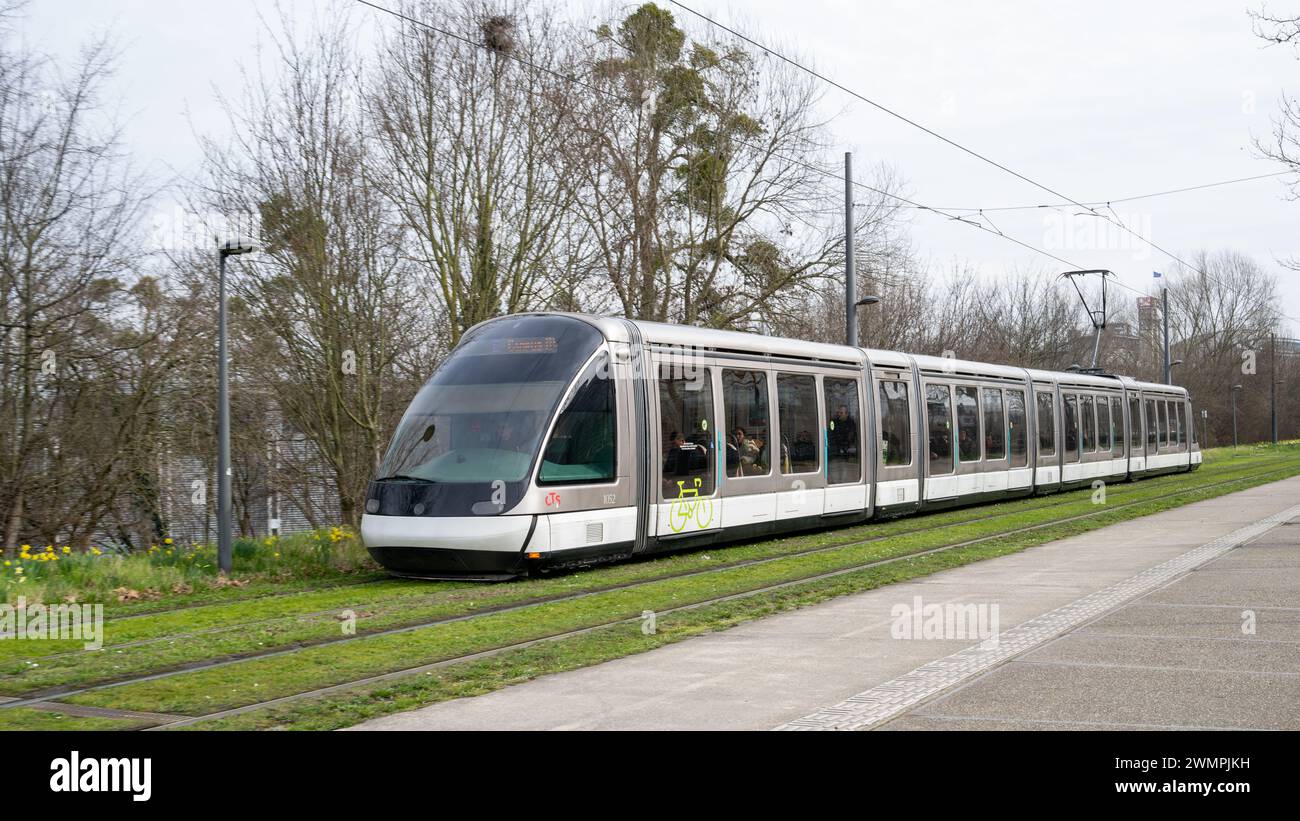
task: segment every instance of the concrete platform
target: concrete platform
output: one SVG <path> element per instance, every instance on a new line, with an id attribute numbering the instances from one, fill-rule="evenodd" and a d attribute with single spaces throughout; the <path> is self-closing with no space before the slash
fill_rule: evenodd
<path id="1" fill-rule="evenodd" d="M 1070 632 L 882 726 L 887 730 L 1003 728 L 1300 729 L 1300 526 L 1283 525 L 1089 624 Z"/>
<path id="2" fill-rule="evenodd" d="M 857 594 L 582 670 L 549 676 L 482 696 L 452 701 L 365 722 L 354 729 L 734 729 L 809 728 L 962 729 L 1203 727 L 1300 728 L 1300 526 L 1266 521 L 1300 504 L 1299 476 L 908 582 Z M 993 647 L 972 645 L 971 639 L 893 639 L 894 606 L 912 605 L 918 595 L 925 604 L 997 605 L 1002 640 Z M 1242 634 L 1242 610 L 1255 611 L 1255 634 Z M 870 702 L 867 719 L 856 713 Z"/>

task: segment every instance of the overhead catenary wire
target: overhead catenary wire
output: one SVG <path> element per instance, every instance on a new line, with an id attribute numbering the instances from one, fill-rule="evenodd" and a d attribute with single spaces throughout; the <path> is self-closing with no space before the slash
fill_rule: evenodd
<path id="1" fill-rule="evenodd" d="M 1069 204 L 1083 209 L 1115 225 L 1121 230 L 1186 268 L 1224 287 L 1230 287 L 1220 279 L 1187 262 L 1126 225 L 1098 211 L 1097 207 L 1087 205 L 1025 175 L 979 152 L 941 134 L 868 97 L 752 38 L 676 0 L 668 0 L 674 5 L 713 26 L 747 43 L 769 55 L 839 90 L 860 101 L 1006 173 L 1064 200 Z M 1270 306 L 1273 315 L 1300 323 L 1300 319 L 1286 314 Z"/>
<path id="2" fill-rule="evenodd" d="M 1221 281 L 1189 264 L 1151 242 L 1122 223 L 1118 223 L 1088 205 L 1070 198 L 936 132 L 866 97 L 675 0 L 670 0 L 673 4 L 767 53 L 945 142 L 1039 188 L 1115 225 L 1184 266 L 1224 285 Z M 854 186 L 892 199 L 909 207 L 934 213 L 986 232 L 1033 252 L 1075 269 L 1085 267 L 1074 262 L 955 212 L 959 210 L 929 206 L 855 180 Z M 360 4 L 479 49 L 490 50 L 486 44 L 368 0 L 356 0 Z M 615 96 L 609 91 L 575 76 L 533 62 L 517 54 L 494 52 L 498 55 L 605 96 Z M 774 158 L 795 164 L 842 183 L 844 176 L 808 162 L 771 152 Z M 1125 284 L 1116 277 L 1114 283 L 1127 290 L 1144 297 L 1148 294 Z M 1277 315 L 1300 323 L 1300 320 L 1273 309 Z M 739 144 L 755 147 L 742 140 L 736 139 Z"/>
<path id="3" fill-rule="evenodd" d="M 1102 200 L 1088 201 L 1083 204 L 1093 207 L 1106 206 L 1214 188 L 1295 174 L 1300 174 L 1299 170 L 1289 169 L 1262 174 L 1196 185 L 1139 195 Z M 987 206 L 975 207 L 947 207 L 946 210 L 976 212 L 1003 212 L 1059 208 L 1072 204 L 1067 202 L 1027 205 L 991 207 Z"/>
<path id="4" fill-rule="evenodd" d="M 897 194 L 853 180 L 854 186 L 892 199 L 907 206 L 924 211 L 928 211 L 982 230 L 1065 265 L 1077 268 L 1081 266 L 1050 252 L 1032 245 L 1008 234 L 993 230 L 984 225 L 954 213 L 922 204 Z M 488 50 L 487 45 L 465 36 L 366 0 L 356 0 L 361 4 L 427 30 L 446 36 L 476 48 Z M 576 77 L 533 62 L 517 54 L 506 53 L 501 55 L 529 68 L 540 71 L 606 96 L 615 96 L 605 89 Z M 803 160 L 771 152 L 772 157 L 804 168 L 841 183 L 845 181 L 842 175 Z M 753 144 L 737 139 L 737 143 L 753 148 Z"/>

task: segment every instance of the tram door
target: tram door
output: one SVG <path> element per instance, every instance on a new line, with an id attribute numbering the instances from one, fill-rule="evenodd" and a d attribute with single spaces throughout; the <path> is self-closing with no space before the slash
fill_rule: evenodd
<path id="1" fill-rule="evenodd" d="M 919 433 L 915 423 L 917 416 L 912 401 L 915 396 L 911 372 L 899 369 L 894 371 L 876 370 L 874 377 L 874 388 L 871 400 L 876 406 L 878 423 L 876 452 L 877 456 L 875 505 L 879 508 L 905 509 L 918 506 L 920 500 L 918 447 Z"/>
<path id="2" fill-rule="evenodd" d="M 725 443 L 719 420 L 717 394 L 717 367 L 712 358 L 687 350 L 656 352 L 653 356 L 653 386 L 651 398 L 651 445 L 652 475 L 651 502 L 656 512 L 651 518 L 654 534 L 663 540 L 721 528 L 722 523 L 720 483 Z"/>

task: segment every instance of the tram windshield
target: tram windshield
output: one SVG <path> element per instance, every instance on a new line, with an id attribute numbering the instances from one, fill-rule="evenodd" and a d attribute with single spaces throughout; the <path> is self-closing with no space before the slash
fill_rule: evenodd
<path id="1" fill-rule="evenodd" d="M 517 483 L 526 480 L 545 431 L 567 386 L 603 339 L 592 326 L 574 318 L 554 316 L 525 316 L 498 320 L 474 332 L 451 353 L 416 396 L 400 422 L 378 474 L 378 481 L 417 481 L 454 484 Z"/>

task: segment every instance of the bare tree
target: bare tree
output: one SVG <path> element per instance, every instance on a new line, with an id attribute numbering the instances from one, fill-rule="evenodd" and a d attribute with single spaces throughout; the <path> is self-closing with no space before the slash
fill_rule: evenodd
<path id="1" fill-rule="evenodd" d="M 433 305 L 445 314 L 446 343 L 453 346 L 466 329 L 487 318 L 550 304 L 555 294 L 568 292 L 588 265 L 583 232 L 569 215 L 574 199 L 572 158 L 562 150 L 567 134 L 565 116 L 572 93 L 566 54 L 570 36 L 549 12 L 527 2 L 486 3 L 479 0 L 460 0 L 451 6 L 420 1 L 404 5 L 405 13 L 452 35 L 406 21 L 382 41 L 377 62 L 379 70 L 366 101 L 375 130 L 373 176 L 410 232 L 411 257 L 434 278 Z"/>
<path id="2" fill-rule="evenodd" d="M 337 8 L 319 11 L 303 35 L 286 16 L 268 27 L 278 65 L 263 65 L 238 104 L 227 107 L 238 128 L 232 146 L 203 141 L 210 174 L 204 193 L 210 205 L 236 223 L 259 225 L 265 250 L 260 259 L 239 266 L 236 289 L 243 305 L 239 327 L 247 360 L 235 364 L 246 376 L 265 379 L 288 423 L 313 442 L 337 491 L 343 521 L 357 523 L 365 485 L 377 466 L 396 418 L 413 389 L 399 377 L 399 364 L 423 331 L 402 253 L 401 231 L 368 171 L 372 166 L 361 100 L 361 81 L 346 11 Z"/>
<path id="3" fill-rule="evenodd" d="M 101 86 L 112 69 L 113 55 L 106 40 L 89 43 L 67 80 L 58 80 L 51 62 L 40 54 L 10 48 L 7 29 L 0 50 L 0 522 L 5 550 L 12 551 L 27 527 L 32 500 L 44 497 L 69 479 L 57 466 L 70 425 L 98 429 L 113 418 L 71 416 L 61 404 L 62 392 L 83 368 L 131 342 L 98 332 L 123 294 L 123 282 L 136 252 L 132 243 L 142 204 L 142 185 L 118 151 L 116 130 L 98 118 Z M 0 23 L 7 23 L 18 7 L 8 5 Z M 46 534 L 58 529 L 47 523 L 41 527 Z"/>
<path id="4" fill-rule="evenodd" d="M 1300 171 L 1300 99 L 1284 94 L 1279 102 L 1280 110 L 1274 121 L 1273 131 L 1268 139 L 1255 139 L 1256 150 L 1265 158 L 1284 164 L 1293 170 Z M 1257 11 L 1250 11 L 1254 32 L 1257 36 L 1274 45 L 1289 45 L 1300 48 L 1300 15 L 1278 15 L 1270 12 L 1266 6 Z M 1300 199 L 1300 178 L 1289 183 L 1292 199 Z M 1300 270 L 1300 259 L 1282 261 L 1283 265 L 1293 270 Z"/>
<path id="5" fill-rule="evenodd" d="M 1236 251 L 1200 252 L 1189 257 L 1190 268 L 1179 265 L 1173 270 L 1169 281 L 1171 357 L 1184 360 L 1176 372 L 1178 382 L 1188 387 L 1200 407 L 1209 409 L 1221 434 L 1229 423 L 1231 390 L 1234 383 L 1243 385 L 1242 398 L 1269 394 L 1267 357 L 1270 351 L 1270 336 L 1279 329 L 1277 282 L 1253 259 Z"/>

